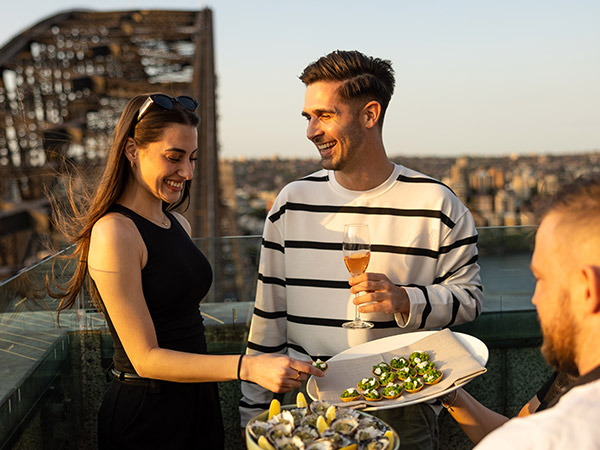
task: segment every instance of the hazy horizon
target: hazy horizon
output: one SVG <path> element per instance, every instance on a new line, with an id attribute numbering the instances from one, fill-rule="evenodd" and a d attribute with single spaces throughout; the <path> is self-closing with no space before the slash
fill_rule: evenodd
<path id="1" fill-rule="evenodd" d="M 556 157 L 583 156 L 593 154 L 600 153 L 600 148 L 580 151 L 569 151 L 548 153 L 544 152 L 516 153 L 478 154 L 407 154 L 388 154 L 389 159 L 402 158 L 440 158 L 455 159 L 464 157 L 471 158 L 488 158 L 492 159 L 527 157 L 535 158 L 542 157 Z M 241 155 L 233 156 L 220 154 L 219 159 L 249 159 L 272 159 L 277 158 L 282 159 L 297 159 L 320 160 L 319 154 L 293 155 L 279 155 L 275 154 L 271 155 Z"/>
<path id="2" fill-rule="evenodd" d="M 213 13 L 220 157 L 318 159 L 318 153 L 305 136 L 305 121 L 301 116 L 304 87 L 297 77 L 306 65 L 334 49 L 356 49 L 373 56 L 391 60 L 396 73 L 396 90 L 385 119 L 384 138 L 388 155 L 414 157 L 507 156 L 514 154 L 578 154 L 600 151 L 600 57 L 600 2 L 577 0 L 571 2 L 514 0 L 499 2 L 469 0 L 416 2 L 374 0 L 367 5 L 355 0 L 320 2 L 309 0 L 298 2 L 216 0 L 203 2 L 172 0 L 167 4 L 156 0 L 119 2 L 106 0 L 99 9 L 92 0 L 43 2 L 39 0 L 25 0 L 13 5 L 0 18 L 0 45 L 4 45 L 19 32 L 52 15 L 71 9 L 112 10 L 147 9 L 211 9 Z"/>

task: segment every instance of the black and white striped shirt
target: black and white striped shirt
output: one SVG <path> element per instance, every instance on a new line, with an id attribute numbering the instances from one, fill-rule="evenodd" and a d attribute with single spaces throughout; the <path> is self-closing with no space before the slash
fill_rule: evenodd
<path id="1" fill-rule="evenodd" d="M 350 191 L 338 184 L 332 171 L 322 170 L 289 184 L 282 189 L 268 215 L 263 234 L 255 308 L 248 341 L 248 353 L 286 353 L 295 358 L 306 360 L 326 359 L 350 347 L 386 336 L 418 330 L 437 329 L 474 320 L 481 311 L 482 291 L 477 260 L 477 232 L 471 214 L 450 189 L 438 181 L 397 164 L 394 172 L 383 184 L 369 191 Z M 340 325 L 355 317 L 348 284 L 349 274 L 344 264 L 341 244 L 344 226 L 348 223 L 365 223 L 369 225 L 371 240 L 371 258 L 366 272 L 385 273 L 392 282 L 405 288 L 410 298 L 410 312 L 408 317 L 383 313 L 362 314 L 363 319 L 373 322 L 376 326 L 369 330 L 347 330 Z M 240 409 L 243 424 L 260 410 L 267 408 L 273 394 L 256 385 L 243 382 Z"/>

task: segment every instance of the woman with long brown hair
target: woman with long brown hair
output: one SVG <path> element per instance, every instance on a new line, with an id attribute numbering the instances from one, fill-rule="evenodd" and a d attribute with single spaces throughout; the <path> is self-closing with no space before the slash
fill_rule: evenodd
<path id="1" fill-rule="evenodd" d="M 77 265 L 75 273 L 61 294 L 60 310 L 72 307 L 86 280 L 90 280 L 91 292 L 106 318 L 115 346 L 113 378 L 99 412 L 99 448 L 104 449 L 223 448 L 223 428 L 216 382 L 239 379 L 255 382 L 274 392 L 287 392 L 296 387 L 311 374 L 321 377 L 322 373 L 308 363 L 277 354 L 253 356 L 207 354 L 202 317 L 199 310 L 199 303 L 209 290 L 212 280 L 212 267 L 192 241 L 190 225 L 182 215 L 172 210 L 186 200 L 194 170 L 197 148 L 199 118 L 194 112 L 199 103 L 187 95 L 174 98 L 164 94 L 135 96 L 126 106 L 117 125 L 104 174 L 89 204 L 77 209 L 71 228 L 62 228 L 77 245 L 73 257 Z"/>

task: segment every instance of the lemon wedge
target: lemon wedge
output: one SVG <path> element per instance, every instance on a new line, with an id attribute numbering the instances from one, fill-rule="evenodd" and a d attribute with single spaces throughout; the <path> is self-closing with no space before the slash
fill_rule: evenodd
<path id="1" fill-rule="evenodd" d="M 386 437 L 387 437 L 390 443 L 390 447 L 388 448 L 393 448 L 394 442 L 394 438 L 393 434 L 391 430 L 387 430 L 384 435 Z"/>
<path id="2" fill-rule="evenodd" d="M 332 405 L 326 411 L 325 417 L 328 425 L 335 419 L 336 415 L 335 411 L 335 407 L 336 406 Z"/>
<path id="3" fill-rule="evenodd" d="M 339 449 L 341 450 L 357 450 L 357 444 L 356 443 L 349 445 Z"/>
<path id="4" fill-rule="evenodd" d="M 275 450 L 275 449 L 267 439 L 265 436 L 260 436 L 258 440 L 258 445 L 261 449 L 266 450 Z"/>
<path id="5" fill-rule="evenodd" d="M 296 399 L 296 404 L 298 408 L 300 408 L 307 407 L 308 405 L 305 397 L 303 393 L 302 392 L 298 392 Z"/>
<path id="6" fill-rule="evenodd" d="M 280 403 L 277 399 L 273 399 L 270 404 L 268 415 L 268 420 L 269 420 L 274 416 L 280 413 L 281 408 L 280 407 Z"/>
<path id="7" fill-rule="evenodd" d="M 319 433 L 320 434 L 324 433 L 322 432 L 329 428 L 329 426 L 326 421 L 325 417 L 321 415 L 320 414 L 316 422 L 317 429 Z"/>

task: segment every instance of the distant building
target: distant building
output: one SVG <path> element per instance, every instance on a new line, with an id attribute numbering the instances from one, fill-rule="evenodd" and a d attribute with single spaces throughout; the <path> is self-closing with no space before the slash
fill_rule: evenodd
<path id="1" fill-rule="evenodd" d="M 446 184 L 448 184 L 465 205 L 468 201 L 469 188 L 468 173 L 469 158 L 457 158 L 456 163 L 450 168 L 450 177 Z"/>
<path id="2" fill-rule="evenodd" d="M 511 226 L 516 226 L 520 225 L 519 220 L 519 218 L 517 214 L 513 212 L 508 212 L 504 214 L 504 226 L 510 227 Z"/>
<path id="3" fill-rule="evenodd" d="M 494 181 L 492 175 L 487 170 L 479 169 L 470 175 L 470 185 L 474 192 L 478 194 L 489 194 L 492 190 Z"/>
<path id="4" fill-rule="evenodd" d="M 540 194 L 553 195 L 559 190 L 560 186 L 560 180 L 556 174 L 549 174 L 544 177 L 538 181 L 537 185 L 537 189 Z"/>
<path id="5" fill-rule="evenodd" d="M 511 190 L 503 189 L 499 189 L 496 193 L 494 197 L 494 210 L 499 213 L 516 212 L 517 208 L 517 199 L 515 193 Z"/>
<path id="6" fill-rule="evenodd" d="M 526 226 L 538 225 L 538 222 L 534 213 L 530 211 L 524 211 L 519 213 L 520 224 Z"/>
<path id="7" fill-rule="evenodd" d="M 490 194 L 480 194 L 474 196 L 472 200 L 472 204 L 475 209 L 483 213 L 490 213 L 494 212 L 494 197 Z"/>
<path id="8" fill-rule="evenodd" d="M 501 169 L 496 167 L 492 167 L 488 170 L 489 174 L 492 179 L 492 185 L 494 189 L 502 189 L 505 185 L 505 180 L 504 171 Z"/>

